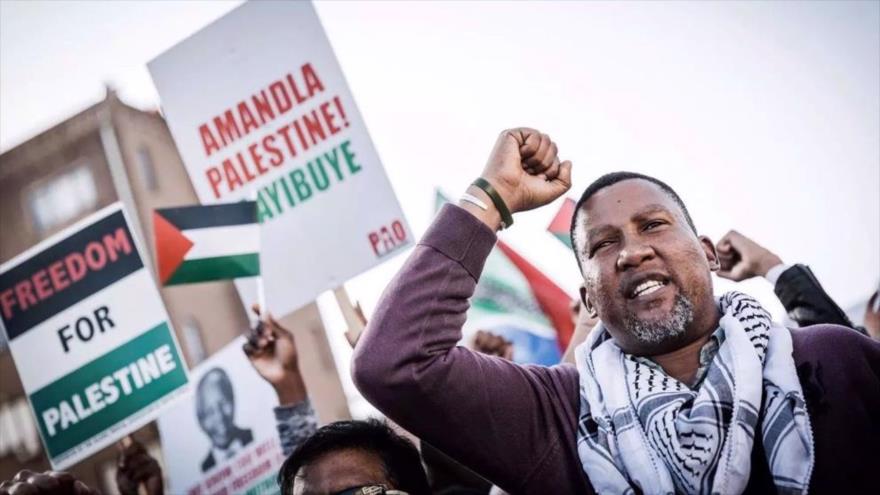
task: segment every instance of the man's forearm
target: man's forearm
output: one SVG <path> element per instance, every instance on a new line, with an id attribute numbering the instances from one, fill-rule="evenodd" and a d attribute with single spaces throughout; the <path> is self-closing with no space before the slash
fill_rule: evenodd
<path id="1" fill-rule="evenodd" d="M 307 396 L 306 387 L 302 378 L 301 374 L 297 373 L 291 373 L 278 383 L 273 385 L 279 400 L 279 405 L 286 406 L 297 404 L 305 400 Z"/>
<path id="2" fill-rule="evenodd" d="M 475 222 L 463 209 L 448 204 L 438 215 L 437 219 L 402 269 L 385 291 L 376 310 L 355 349 L 352 372 L 355 382 L 367 398 L 404 427 L 411 427 L 395 415 L 398 409 L 404 414 L 410 409 L 399 393 L 403 390 L 412 390 L 428 383 L 435 373 L 444 373 L 440 368 L 429 366 L 433 360 L 454 348 L 460 339 L 469 297 L 473 294 L 482 265 L 494 245 L 495 237 L 483 224 Z M 477 251 L 477 255 L 465 256 Z"/>

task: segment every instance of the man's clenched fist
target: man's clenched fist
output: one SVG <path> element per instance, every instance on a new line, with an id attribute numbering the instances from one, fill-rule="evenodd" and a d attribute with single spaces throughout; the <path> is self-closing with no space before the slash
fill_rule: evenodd
<path id="1" fill-rule="evenodd" d="M 512 213 L 529 210 L 551 202 L 566 192 L 571 186 L 571 163 L 559 161 L 557 146 L 548 135 L 529 128 L 517 128 L 503 131 L 497 140 L 482 175 L 486 179 L 496 188 Z"/>
<path id="2" fill-rule="evenodd" d="M 558 148 L 547 135 L 531 128 L 516 128 L 503 131 L 497 140 L 481 176 L 490 182 L 503 199 L 511 213 L 533 209 L 551 202 L 565 193 L 571 186 L 571 162 L 567 161 L 561 162 L 557 154 Z M 462 202 L 463 206 L 491 226 L 497 228 L 491 213 L 482 213 Z M 491 206 L 491 200 L 478 188 L 471 186 L 467 191 L 483 199 Z"/>

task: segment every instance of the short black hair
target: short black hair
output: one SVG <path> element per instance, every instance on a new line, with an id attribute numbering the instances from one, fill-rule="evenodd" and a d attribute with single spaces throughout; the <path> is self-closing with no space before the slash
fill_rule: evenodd
<path id="1" fill-rule="evenodd" d="M 647 181 L 656 185 L 674 200 L 676 204 L 680 207 L 688 224 L 696 236 L 697 231 L 687 208 L 680 196 L 666 183 L 653 177 L 638 173 L 623 171 L 619 171 L 606 174 L 600 177 L 590 184 L 582 194 L 575 207 L 571 223 L 570 234 L 572 243 L 579 268 L 582 270 L 581 261 L 578 245 L 575 233 L 577 228 L 577 220 L 583 206 L 589 199 L 599 191 L 605 188 L 625 180 L 638 179 Z"/>
<path id="2" fill-rule="evenodd" d="M 373 453 L 381 459 L 387 477 L 393 483 L 395 488 L 413 495 L 430 495 L 430 488 L 418 449 L 407 439 L 394 432 L 385 422 L 373 419 L 364 421 L 358 420 L 339 421 L 323 426 L 297 447 L 285 461 L 281 467 L 277 479 L 282 495 L 292 495 L 296 475 L 300 468 L 331 452 L 347 449 L 357 449 Z"/>

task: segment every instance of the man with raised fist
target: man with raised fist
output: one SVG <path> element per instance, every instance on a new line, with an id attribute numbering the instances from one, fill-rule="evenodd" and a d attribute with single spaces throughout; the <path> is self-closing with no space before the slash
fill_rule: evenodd
<path id="1" fill-rule="evenodd" d="M 385 293 L 354 352 L 353 379 L 366 398 L 396 422 L 510 493 L 786 493 L 869 492 L 880 453 L 880 343 L 832 324 L 794 332 L 773 322 L 757 301 L 737 291 L 714 297 L 711 273 L 720 267 L 714 243 L 698 233 L 681 198 L 662 180 L 623 171 L 602 176 L 587 187 L 575 209 L 571 239 L 584 282 L 580 297 L 590 316 L 601 320 L 575 352 L 576 365 L 524 366 L 457 346 L 471 295 L 500 229 L 513 225 L 513 214 L 548 204 L 571 188 L 571 163 L 557 158 L 557 147 L 546 134 L 523 127 L 502 132 L 482 173 L 454 205 L 446 205 Z"/>

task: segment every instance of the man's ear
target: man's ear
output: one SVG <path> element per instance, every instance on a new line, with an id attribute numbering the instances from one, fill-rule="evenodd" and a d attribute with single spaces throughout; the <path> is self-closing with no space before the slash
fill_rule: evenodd
<path id="1" fill-rule="evenodd" d="M 586 288 L 582 283 L 579 290 L 580 294 L 581 300 L 584 306 L 591 318 L 597 318 L 598 316 L 596 309 L 587 296 Z"/>
<path id="2" fill-rule="evenodd" d="M 717 272 L 720 268 L 720 263 L 715 245 L 707 236 L 698 236 L 709 265 L 710 271 Z"/>

